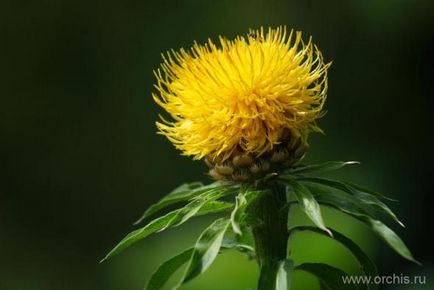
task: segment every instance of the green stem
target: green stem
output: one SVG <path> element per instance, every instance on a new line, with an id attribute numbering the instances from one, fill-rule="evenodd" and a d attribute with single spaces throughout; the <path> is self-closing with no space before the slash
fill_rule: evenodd
<path id="1" fill-rule="evenodd" d="M 287 259 L 287 251 L 288 231 L 287 227 L 288 217 L 288 208 L 286 205 L 286 192 L 283 186 L 273 182 L 267 186 L 268 191 L 258 198 L 249 209 L 249 214 L 252 219 L 252 232 L 255 243 L 256 252 L 260 270 L 260 275 L 258 283 L 258 290 L 274 290 L 276 286 L 276 277 L 280 261 Z"/>

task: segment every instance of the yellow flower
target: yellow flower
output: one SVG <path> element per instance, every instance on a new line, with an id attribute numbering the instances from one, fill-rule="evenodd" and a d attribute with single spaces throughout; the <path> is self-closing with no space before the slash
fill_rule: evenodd
<path id="1" fill-rule="evenodd" d="M 264 29 L 252 31 L 245 37 L 240 36 L 232 40 L 220 37 L 220 44 L 216 45 L 210 40 L 204 45 L 195 43 L 190 50 L 171 51 L 164 56 L 162 66 L 155 73 L 157 80 L 156 88 L 159 93 L 153 94 L 154 100 L 169 113 L 173 120 L 157 122 L 159 132 L 167 137 L 185 155 L 200 159 L 206 156 L 223 161 L 227 159 L 237 150 L 257 157 L 271 151 L 273 147 L 281 143 L 284 136 L 289 134 L 292 139 L 300 139 L 306 144 L 309 131 L 321 132 L 320 128 L 315 124 L 315 120 L 323 115 L 322 108 L 326 98 L 327 84 L 327 70 L 330 64 L 325 64 L 320 51 L 310 40 L 307 44 L 302 41 L 301 32 L 291 32 L 287 35 L 285 26 L 264 33 Z"/>

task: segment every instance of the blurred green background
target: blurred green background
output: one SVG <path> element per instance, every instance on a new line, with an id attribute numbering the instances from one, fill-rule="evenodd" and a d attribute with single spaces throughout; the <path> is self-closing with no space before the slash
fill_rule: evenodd
<path id="1" fill-rule="evenodd" d="M 247 32 L 249 28 L 283 25 L 303 31 L 305 38 L 312 35 L 327 60 L 334 60 L 329 76 L 328 113 L 319 123 L 327 136 L 312 136 L 307 162 L 331 160 L 359 160 L 363 164 L 339 173 L 340 177 L 374 188 L 400 200 L 391 205 L 407 225 L 407 229 L 395 228 L 425 267 L 415 266 L 396 255 L 363 226 L 329 210 L 325 210 L 327 223 L 354 237 L 377 262 L 382 274 L 428 275 L 428 285 L 408 287 L 392 286 L 386 289 L 434 289 L 433 180 L 434 34 L 434 2 L 428 0 L 270 1 L 201 1 L 197 0 L 125 1 L 41 1 L 0 1 L 0 111 L 0 290 L 102 289 L 125 290 L 141 289 L 149 275 L 160 262 L 185 248 L 194 241 L 209 219 L 199 219 L 181 227 L 152 237 L 102 265 L 97 263 L 111 247 L 133 228 L 132 223 L 145 208 L 182 182 L 206 179 L 204 164 L 180 156 L 166 139 L 155 134 L 155 121 L 160 111 L 150 97 L 154 80 L 152 70 L 159 66 L 160 53 L 172 48 L 188 47 L 195 40 L 203 42 L 220 34 L 230 38 Z M 257 272 L 255 264 L 238 253 L 228 252 L 223 254 L 204 276 L 182 288 L 191 290 L 254 289 Z M 298 236 L 294 242 L 295 261 L 329 261 L 357 274 L 356 266 L 346 251 L 328 240 L 306 234 Z M 309 275 L 299 274 L 295 278 L 298 289 L 317 289 L 317 283 Z M 294 223 L 307 223 L 306 218 L 295 211 Z"/>

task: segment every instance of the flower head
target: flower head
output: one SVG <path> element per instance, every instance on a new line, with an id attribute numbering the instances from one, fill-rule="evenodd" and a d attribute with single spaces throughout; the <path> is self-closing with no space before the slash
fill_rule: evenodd
<path id="1" fill-rule="evenodd" d="M 291 31 L 288 35 L 284 27 L 269 29 L 265 34 L 263 29 L 252 31 L 245 37 L 240 36 L 231 41 L 221 36 L 219 46 L 210 40 L 204 45 L 195 43 L 190 50 L 172 51 L 163 56 L 163 63 L 156 73 L 158 93 L 153 94 L 154 100 L 169 113 L 173 120 L 157 122 L 159 132 L 167 137 L 184 154 L 200 159 L 206 156 L 223 162 L 235 152 L 242 152 L 258 157 L 271 151 L 289 136 L 293 140 L 301 140 L 306 144 L 308 135 L 312 131 L 321 132 L 315 120 L 323 115 L 322 107 L 326 98 L 327 84 L 327 70 L 330 64 L 325 64 L 320 51 L 310 40 L 307 44 L 303 42 L 300 32 Z"/>

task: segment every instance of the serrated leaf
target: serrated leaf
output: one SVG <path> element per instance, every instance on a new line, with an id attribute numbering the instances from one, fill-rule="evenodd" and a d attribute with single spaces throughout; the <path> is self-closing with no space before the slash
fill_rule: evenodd
<path id="1" fill-rule="evenodd" d="M 330 231 L 326 227 L 322 216 L 320 207 L 318 203 L 308 188 L 303 185 L 295 180 L 289 179 L 287 181 L 290 186 L 295 194 L 301 208 L 317 227 L 325 231 L 330 235 L 332 235 Z"/>
<path id="2" fill-rule="evenodd" d="M 213 223 L 201 234 L 194 247 L 192 255 L 188 266 L 186 271 L 181 280 L 181 285 L 187 282 L 206 271 L 212 263 L 218 254 L 221 247 L 224 235 L 229 225 L 230 221 L 222 218 L 217 220 Z"/>
<path id="3" fill-rule="evenodd" d="M 151 205 L 143 214 L 134 224 L 134 226 L 138 224 L 148 217 L 162 209 L 175 204 L 182 202 L 186 202 L 199 195 L 206 194 L 210 191 L 217 190 L 227 190 L 236 189 L 237 185 L 221 181 L 217 181 L 208 185 L 204 185 L 199 182 L 185 183 L 175 189 L 155 204 Z"/>
<path id="4" fill-rule="evenodd" d="M 135 243 L 143 239 L 152 234 L 160 231 L 173 225 L 178 222 L 182 219 L 182 215 L 180 213 L 182 209 L 178 209 L 167 214 L 152 221 L 145 226 L 130 233 L 119 242 L 106 256 L 101 262 L 105 261 Z M 232 207 L 232 204 L 224 202 L 216 201 L 210 201 L 207 203 L 203 204 L 201 208 L 195 214 L 196 216 L 220 212 Z"/>
<path id="5" fill-rule="evenodd" d="M 161 289 L 170 277 L 184 264 L 189 260 L 193 252 L 193 248 L 191 248 L 173 257 L 162 264 L 159 267 L 152 275 L 150 279 L 145 287 L 145 290 L 157 290 Z"/>
<path id="6" fill-rule="evenodd" d="M 333 235 L 333 239 L 343 245 L 346 249 L 350 251 L 357 261 L 359 265 L 362 272 L 367 276 L 374 277 L 378 275 L 377 269 L 375 265 L 371 260 L 356 243 L 349 238 L 335 230 L 331 229 Z M 292 228 L 289 232 L 294 233 L 300 231 L 308 231 L 320 234 L 329 237 L 322 231 L 317 228 L 308 226 L 297 226 L 299 227 Z M 364 285 L 364 289 L 371 290 L 375 290 L 379 287 L 375 284 L 368 284 Z"/>
<path id="7" fill-rule="evenodd" d="M 381 222 L 371 217 L 369 213 L 365 211 L 362 207 L 346 196 L 348 195 L 338 194 L 331 191 L 329 192 L 320 194 L 315 197 L 319 203 L 333 207 L 345 213 L 350 215 L 366 224 L 376 233 L 394 250 L 400 255 L 406 259 L 416 263 L 420 264 L 417 260 L 416 261 L 408 249 L 405 244 L 394 231 L 393 231 Z"/>
<path id="8" fill-rule="evenodd" d="M 359 164 L 359 162 L 357 161 L 329 161 L 324 163 L 311 165 L 301 166 L 294 168 L 290 170 L 290 173 L 295 174 L 302 174 L 321 173 L 336 170 L 348 165 Z"/>
<path id="9" fill-rule="evenodd" d="M 309 273 L 317 277 L 320 282 L 322 289 L 333 290 L 350 290 L 358 289 L 357 285 L 351 284 L 346 284 L 343 282 L 343 278 L 349 275 L 342 270 L 327 264 L 319 263 L 303 263 L 303 264 L 296 266 L 294 270 L 301 270 Z"/>
<path id="10" fill-rule="evenodd" d="M 290 290 L 291 288 L 293 272 L 294 266 L 292 261 L 288 259 L 279 262 L 277 274 L 276 279 L 276 290 Z"/>
<path id="11" fill-rule="evenodd" d="M 375 196 L 365 191 L 360 190 L 349 183 L 336 180 L 319 177 L 301 177 L 297 179 L 304 184 L 304 182 L 309 182 L 317 184 L 320 186 L 326 186 L 325 190 L 329 190 L 329 188 L 341 191 L 349 194 L 353 196 L 364 205 L 366 210 L 373 210 L 375 209 L 384 214 L 392 219 L 400 225 L 404 227 L 403 223 L 401 222 L 389 207 Z"/>

